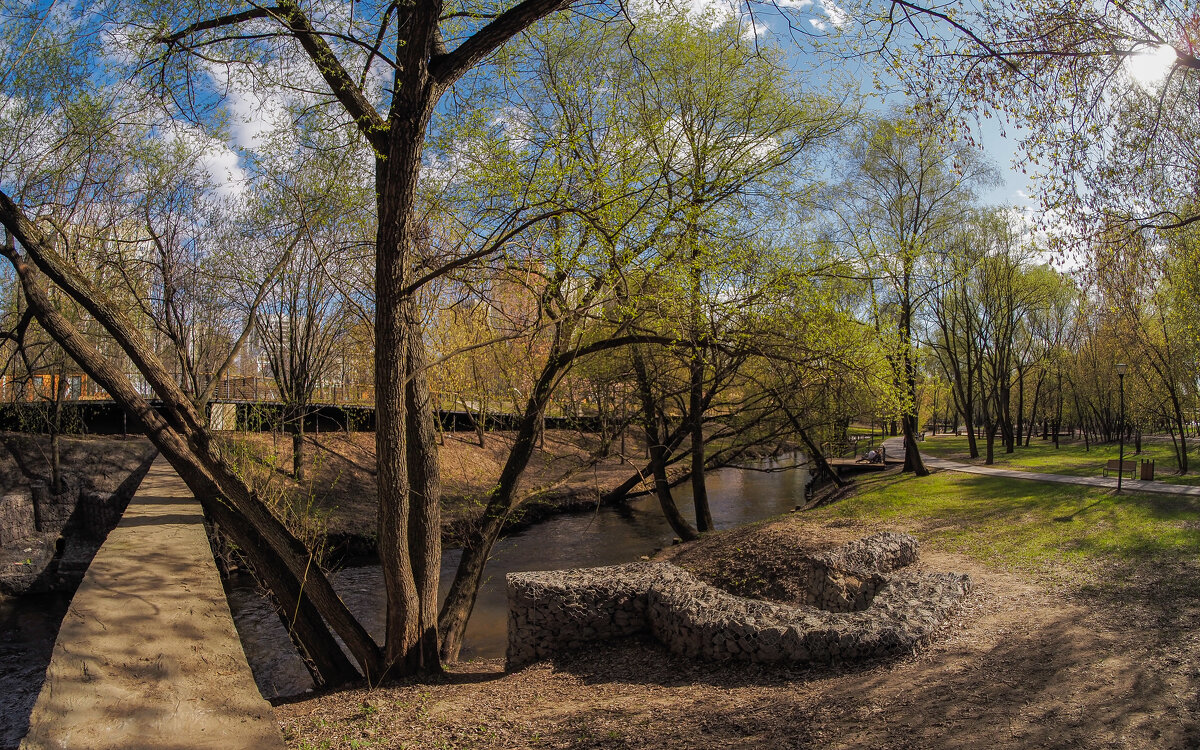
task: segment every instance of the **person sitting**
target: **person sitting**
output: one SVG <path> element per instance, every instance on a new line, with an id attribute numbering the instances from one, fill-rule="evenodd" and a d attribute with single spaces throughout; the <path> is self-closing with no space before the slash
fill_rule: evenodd
<path id="1" fill-rule="evenodd" d="M 875 449 L 871 449 L 865 456 L 858 460 L 859 463 L 876 463 L 879 459 L 879 455 Z"/>

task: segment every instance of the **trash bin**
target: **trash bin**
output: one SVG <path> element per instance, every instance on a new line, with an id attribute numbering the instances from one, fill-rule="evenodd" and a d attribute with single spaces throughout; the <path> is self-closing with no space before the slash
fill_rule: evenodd
<path id="1" fill-rule="evenodd" d="M 1140 479 L 1145 480 L 1154 480 L 1154 460 L 1148 460 L 1142 459 L 1140 465 Z"/>

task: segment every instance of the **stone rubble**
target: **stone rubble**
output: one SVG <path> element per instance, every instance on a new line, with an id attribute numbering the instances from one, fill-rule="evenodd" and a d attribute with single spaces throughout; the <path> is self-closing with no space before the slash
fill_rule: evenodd
<path id="1" fill-rule="evenodd" d="M 671 563 L 648 562 L 584 569 L 511 573 L 506 577 L 509 606 L 507 668 L 514 669 L 567 652 L 578 651 L 595 642 L 649 632 L 677 654 L 712 660 L 735 659 L 760 663 L 831 664 L 872 659 L 905 652 L 927 643 L 971 589 L 969 576 L 949 573 L 893 572 L 915 562 L 919 553 L 917 541 L 909 535 L 885 531 L 813 557 L 810 567 L 795 573 L 807 578 L 805 602 L 794 606 L 736 596 L 710 585 Z"/>

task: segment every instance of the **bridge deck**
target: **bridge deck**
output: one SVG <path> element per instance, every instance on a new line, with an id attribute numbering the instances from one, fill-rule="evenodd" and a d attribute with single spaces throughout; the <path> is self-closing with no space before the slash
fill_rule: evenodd
<path id="1" fill-rule="evenodd" d="M 285 747 L 270 706 L 258 692 L 234 626 L 203 525 L 200 506 L 168 463 L 160 457 L 151 468 L 120 522 L 94 558 L 65 616 L 22 748 L 156 748 L 215 748 L 273 750 Z"/>
<path id="2" fill-rule="evenodd" d="M 865 472 L 872 471 L 882 471 L 895 465 L 899 465 L 903 461 L 897 461 L 889 460 L 884 463 L 872 463 L 862 462 L 852 458 L 840 458 L 836 459 L 827 459 L 830 466 L 836 469 L 841 470 L 861 471 Z"/>

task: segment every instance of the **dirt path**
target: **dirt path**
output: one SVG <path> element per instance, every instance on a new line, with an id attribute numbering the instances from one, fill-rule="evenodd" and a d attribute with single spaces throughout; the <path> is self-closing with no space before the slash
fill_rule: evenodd
<path id="1" fill-rule="evenodd" d="M 1155 591 L 1153 570 L 1110 587 L 1025 582 L 1015 575 L 989 570 L 960 555 L 925 551 L 920 565 L 931 570 L 968 572 L 976 580 L 976 590 L 936 643 L 916 654 L 883 664 L 833 669 L 786 669 L 737 664 L 709 665 L 678 659 L 651 641 L 604 645 L 585 655 L 505 675 L 496 660 L 456 666 L 444 682 L 336 694 L 275 708 L 291 747 L 702 748 L 858 748 L 1196 747 L 1200 742 L 1198 699 L 1200 643 L 1191 624 L 1200 613 L 1200 596 L 1189 582 L 1183 590 Z M 873 527 L 834 527 L 804 527 L 804 533 L 855 534 L 873 531 Z M 1196 570 L 1176 580 L 1196 581 Z M 802 525 L 796 517 L 775 524 Z"/>

